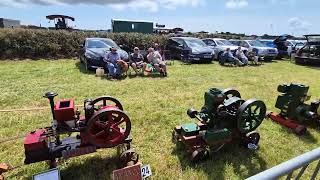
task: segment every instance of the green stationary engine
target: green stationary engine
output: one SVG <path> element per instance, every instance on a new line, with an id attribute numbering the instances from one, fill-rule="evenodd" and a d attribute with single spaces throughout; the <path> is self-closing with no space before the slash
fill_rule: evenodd
<path id="1" fill-rule="evenodd" d="M 283 93 L 278 96 L 275 107 L 281 110 L 279 114 L 273 112 L 268 115 L 271 119 L 289 128 L 294 130 L 297 134 L 301 135 L 305 133 L 306 129 L 302 124 L 309 121 L 314 121 L 320 124 L 320 100 L 313 101 L 310 105 L 305 103 L 306 101 L 310 100 L 310 96 L 308 94 L 309 86 L 301 84 L 296 83 L 284 84 L 278 86 L 278 92 Z"/>
<path id="2" fill-rule="evenodd" d="M 260 135 L 254 131 L 262 122 L 265 116 L 266 110 L 265 104 L 261 101 L 255 99 L 251 99 L 246 101 L 242 99 L 240 93 L 236 90 L 231 88 L 222 90 L 216 88 L 212 88 L 204 94 L 205 103 L 200 112 L 190 108 L 186 113 L 192 118 L 196 118 L 201 122 L 183 124 L 174 128 L 173 139 L 176 142 L 183 142 L 192 154 L 192 160 L 195 161 L 201 160 L 208 157 L 210 150 L 215 152 L 219 150 L 227 143 L 234 142 L 234 140 L 240 140 L 241 143 L 250 148 L 256 148 L 260 138 Z"/>

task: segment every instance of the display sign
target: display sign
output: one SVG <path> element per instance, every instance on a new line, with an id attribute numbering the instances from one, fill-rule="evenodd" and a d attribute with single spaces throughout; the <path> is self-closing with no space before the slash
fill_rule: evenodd
<path id="1" fill-rule="evenodd" d="M 138 165 L 131 166 L 121 169 L 113 171 L 113 180 L 142 180 L 141 170 L 141 166 L 140 164 L 136 164 Z"/>
<path id="2" fill-rule="evenodd" d="M 141 174 L 143 179 L 147 178 L 148 177 L 152 176 L 152 173 L 150 165 L 147 165 L 141 168 Z"/>
<path id="3" fill-rule="evenodd" d="M 33 180 L 60 180 L 60 173 L 59 169 L 55 168 L 57 169 L 52 169 L 48 171 L 43 172 L 35 175 L 33 175 Z"/>

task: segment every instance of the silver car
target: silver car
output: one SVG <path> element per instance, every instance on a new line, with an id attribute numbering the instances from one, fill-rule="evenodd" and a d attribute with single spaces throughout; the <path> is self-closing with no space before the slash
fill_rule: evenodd
<path id="1" fill-rule="evenodd" d="M 262 58 L 266 61 L 271 61 L 276 58 L 278 54 L 278 50 L 275 48 L 269 47 L 261 43 L 260 41 L 256 40 L 230 40 L 231 43 L 238 46 L 244 47 L 248 49 L 248 51 L 253 51 L 257 52 L 257 55 Z"/>
<path id="2" fill-rule="evenodd" d="M 228 48 L 230 48 L 230 49 L 233 54 L 237 50 L 239 46 L 233 45 L 232 43 L 225 39 L 217 38 L 206 38 L 201 40 L 210 47 L 214 52 L 215 57 L 213 58 L 219 60 L 224 51 Z M 242 48 L 242 49 L 244 52 L 248 50 L 247 48 Z"/>

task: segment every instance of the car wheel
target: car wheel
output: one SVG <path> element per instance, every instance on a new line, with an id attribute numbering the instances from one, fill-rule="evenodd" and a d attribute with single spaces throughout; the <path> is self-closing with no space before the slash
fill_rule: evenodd
<path id="1" fill-rule="evenodd" d="M 205 63 L 210 64 L 214 61 L 211 59 L 209 59 L 205 61 Z"/>
<path id="2" fill-rule="evenodd" d="M 90 67 L 88 63 L 86 62 L 88 61 L 84 61 L 84 63 L 83 63 L 85 67 L 85 70 L 88 71 L 90 70 Z"/>
<path id="3" fill-rule="evenodd" d="M 81 57 L 82 56 L 79 56 L 80 62 L 80 63 L 84 63 Z"/>
<path id="4" fill-rule="evenodd" d="M 270 62 L 274 59 L 271 57 L 266 57 L 263 59 L 267 62 Z"/>
<path id="5" fill-rule="evenodd" d="M 297 58 L 296 56 L 295 61 L 295 63 L 299 65 L 303 65 L 305 63 L 304 60 L 300 59 L 302 58 Z"/>
<path id="6" fill-rule="evenodd" d="M 222 51 L 218 53 L 217 59 L 219 62 L 222 57 L 223 52 Z"/>

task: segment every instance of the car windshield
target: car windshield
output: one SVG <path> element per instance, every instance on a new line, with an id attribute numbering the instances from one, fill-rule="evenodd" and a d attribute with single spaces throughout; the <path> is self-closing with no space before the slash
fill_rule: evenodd
<path id="1" fill-rule="evenodd" d="M 185 39 L 185 43 L 186 43 L 188 47 L 206 47 L 207 46 L 202 40 L 198 39 Z"/>
<path id="2" fill-rule="evenodd" d="M 314 35 L 312 36 L 313 35 L 307 37 L 307 38 L 309 42 L 320 42 L 320 36 L 318 35 Z"/>
<path id="3" fill-rule="evenodd" d="M 107 48 L 114 47 L 119 48 L 117 44 L 114 41 L 105 39 L 96 39 L 94 40 L 88 40 L 88 44 L 87 47 L 90 48 Z"/>
<path id="4" fill-rule="evenodd" d="M 260 47 L 266 47 L 264 44 L 259 41 L 248 41 L 248 42 L 251 46 Z"/>
<path id="5" fill-rule="evenodd" d="M 233 44 L 227 40 L 217 40 L 217 42 L 216 40 L 217 44 L 222 46 L 225 45 L 229 46 L 233 46 Z"/>
<path id="6" fill-rule="evenodd" d="M 111 47 L 115 47 L 119 49 L 121 49 L 119 47 L 113 40 L 109 39 L 102 39 L 100 40 L 106 44 Z"/>

